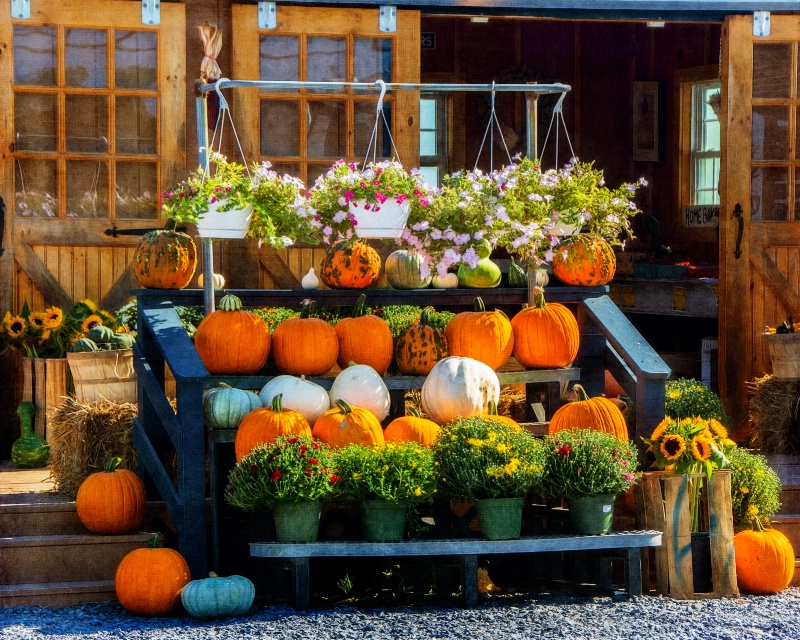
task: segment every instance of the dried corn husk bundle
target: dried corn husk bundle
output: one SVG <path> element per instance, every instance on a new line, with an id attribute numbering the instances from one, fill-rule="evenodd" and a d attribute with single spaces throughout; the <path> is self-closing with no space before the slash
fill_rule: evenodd
<path id="1" fill-rule="evenodd" d="M 204 54 L 200 67 L 200 77 L 204 83 L 209 83 L 218 80 L 222 75 L 221 70 L 217 62 L 217 58 L 220 52 L 222 44 L 222 33 L 215 25 L 205 22 L 197 27 L 203 44 Z"/>
<path id="2" fill-rule="evenodd" d="M 50 464 L 50 478 L 54 483 L 56 492 L 74 499 L 83 480 L 92 473 L 102 470 L 109 458 L 118 456 L 122 459 L 121 468 L 136 469 L 136 454 L 132 440 L 133 419 L 137 414 L 137 406 L 132 403 L 115 403 L 102 398 L 98 401 L 85 403 L 72 398 L 66 398 L 55 414 L 52 425 Z"/>

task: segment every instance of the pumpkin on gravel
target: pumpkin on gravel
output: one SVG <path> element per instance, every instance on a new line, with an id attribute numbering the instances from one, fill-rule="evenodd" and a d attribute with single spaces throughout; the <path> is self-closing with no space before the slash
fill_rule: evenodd
<path id="1" fill-rule="evenodd" d="M 481 298 L 477 296 L 474 300 L 474 310 L 457 313 L 445 327 L 445 334 L 450 355 L 472 358 L 481 362 L 496 370 L 504 364 L 512 353 L 514 345 L 514 334 L 511 322 L 505 314 L 499 310 L 487 311 Z"/>
<path id="2" fill-rule="evenodd" d="M 513 356 L 523 367 L 530 368 L 544 369 L 565 367 L 573 362 L 577 355 L 579 347 L 580 333 L 576 318 L 567 307 L 559 303 L 545 303 L 543 287 L 534 287 L 534 304 L 518 312 L 511 320 L 514 336 Z"/>
<path id="3" fill-rule="evenodd" d="M 250 412 L 241 422 L 236 434 L 234 447 L 237 463 L 258 444 L 272 442 L 279 436 L 285 435 L 294 436 L 306 435 L 311 437 L 311 431 L 309 423 L 299 412 L 282 408 L 282 395 L 279 394 L 273 398 L 271 406 L 258 408 Z"/>
<path id="4" fill-rule="evenodd" d="M 138 529 L 143 520 L 147 499 L 145 485 L 134 471 L 118 468 L 122 458 L 115 457 L 108 460 L 103 471 L 92 473 L 80 484 L 75 501 L 78 517 L 87 529 L 93 533 L 107 535 L 130 533 Z"/>
<path id="5" fill-rule="evenodd" d="M 616 268 L 616 258 L 613 250 L 606 240 L 600 236 L 592 234 L 579 234 L 570 238 L 554 250 L 552 265 L 554 275 L 565 284 L 580 286 L 598 286 L 605 285 L 613 279 Z"/>
<path id="6" fill-rule="evenodd" d="M 148 547 L 135 549 L 124 556 L 117 568 L 115 576 L 115 592 L 120 603 L 128 612 L 142 616 L 164 616 L 172 612 L 180 601 L 181 591 L 191 578 L 188 564 L 181 554 L 173 549 L 162 547 L 160 535 L 156 533 L 151 539 Z"/>
<path id="7" fill-rule="evenodd" d="M 338 347 L 337 365 L 343 370 L 352 362 L 369 366 L 381 375 L 385 373 L 392 361 L 394 346 L 391 330 L 386 321 L 379 317 L 365 311 L 366 294 L 361 294 L 354 305 L 353 316 L 343 318 L 337 322 L 334 328 L 337 337 Z"/>
<path id="8" fill-rule="evenodd" d="M 549 424 L 548 433 L 552 434 L 564 430 L 575 428 L 592 429 L 609 433 L 621 440 L 627 441 L 629 437 L 627 423 L 624 415 L 617 405 L 607 398 L 600 396 L 590 398 L 582 386 L 577 384 L 572 389 L 578 396 L 578 401 L 565 403 L 555 411 Z"/>
<path id="9" fill-rule="evenodd" d="M 319 318 L 310 317 L 311 302 L 307 302 L 302 305 L 300 316 L 284 320 L 275 328 L 272 338 L 273 361 L 281 373 L 296 376 L 304 375 L 311 376 L 321 376 L 331 370 L 337 362 L 338 350 L 338 339 L 335 329 L 327 322 Z"/>
<path id="10" fill-rule="evenodd" d="M 246 613 L 252 605 L 255 597 L 255 589 L 253 584 L 248 578 L 237 575 L 222 577 L 211 571 L 208 578 L 190 581 L 181 591 L 181 602 L 185 610 L 194 617 L 204 619 L 238 616 Z"/>
<path id="11" fill-rule="evenodd" d="M 446 336 L 444 332 L 430 324 L 430 314 L 434 311 L 433 307 L 426 307 L 421 312 L 419 321 L 404 329 L 398 338 L 395 350 L 395 358 L 398 369 L 403 375 L 427 375 L 436 363 L 449 355 Z"/>
<path id="12" fill-rule="evenodd" d="M 194 275 L 197 263 L 197 251 L 195 243 L 189 235 L 173 230 L 155 230 L 146 233 L 141 237 L 134 251 L 133 270 L 138 283 L 144 288 L 159 289 L 183 289 L 190 283 Z"/>
<path id="13" fill-rule="evenodd" d="M 360 289 L 369 287 L 377 281 L 381 272 L 381 258 L 377 251 L 361 240 L 346 239 L 338 242 L 330 247 L 325 254 L 321 263 L 319 277 L 325 285 L 333 289 Z"/>
<path id="14" fill-rule="evenodd" d="M 241 299 L 229 293 L 220 300 L 219 308 L 205 317 L 197 327 L 194 344 L 196 349 L 208 371 L 212 374 L 248 375 L 257 373 L 265 364 L 270 353 L 271 341 L 269 330 L 264 320 L 255 313 L 242 309 Z"/>
<path id="15" fill-rule="evenodd" d="M 338 448 L 347 446 L 351 444 L 360 444 L 369 446 L 385 444 L 384 434 L 380 423 L 376 416 L 369 410 L 361 407 L 352 406 L 344 400 L 338 398 L 334 407 L 317 419 L 312 430 L 312 437 L 332 447 Z"/>
<path id="16" fill-rule="evenodd" d="M 769 595 L 776 594 L 789 586 L 793 578 L 795 567 L 795 552 L 788 538 L 780 531 L 770 528 L 764 528 L 758 518 L 753 518 L 753 529 L 746 529 L 736 534 L 733 541 L 738 585 L 741 592 L 754 595 Z"/>

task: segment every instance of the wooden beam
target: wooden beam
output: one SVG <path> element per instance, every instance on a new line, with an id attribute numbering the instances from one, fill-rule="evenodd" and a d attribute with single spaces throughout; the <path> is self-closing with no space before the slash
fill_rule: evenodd
<path id="1" fill-rule="evenodd" d="M 800 317 L 800 296 L 776 265 L 765 249 L 755 246 L 750 246 L 750 262 L 776 297 L 786 308 L 789 314 L 795 317 Z"/>
<path id="2" fill-rule="evenodd" d="M 279 256 L 276 250 L 270 247 L 263 247 L 259 255 L 259 261 L 267 270 L 275 281 L 277 288 L 282 289 L 301 289 L 301 284 L 283 260 Z"/>
<path id="3" fill-rule="evenodd" d="M 28 276 L 39 289 L 50 304 L 66 309 L 71 309 L 74 302 L 27 243 L 19 242 L 15 248 L 15 259 Z"/>
<path id="4" fill-rule="evenodd" d="M 114 284 L 109 291 L 100 302 L 100 307 L 104 309 L 118 309 L 128 302 L 131 297 L 131 290 L 138 288 L 138 283 L 133 272 L 133 265 L 129 264 Z"/>

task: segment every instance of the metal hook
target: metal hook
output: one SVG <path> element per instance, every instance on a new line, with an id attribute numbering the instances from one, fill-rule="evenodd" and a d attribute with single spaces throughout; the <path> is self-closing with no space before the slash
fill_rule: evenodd
<path id="1" fill-rule="evenodd" d="M 215 90 L 218 96 L 220 102 L 219 104 L 220 110 L 225 110 L 229 109 L 227 102 L 221 92 L 220 85 L 223 82 L 227 82 L 231 81 L 227 78 L 221 78 L 215 82 Z"/>
<path id="2" fill-rule="evenodd" d="M 566 92 L 562 92 L 554 108 L 553 112 L 556 113 L 562 113 L 562 105 L 564 100 L 566 96 Z"/>
<path id="3" fill-rule="evenodd" d="M 377 103 L 377 112 L 379 115 L 382 111 L 383 102 L 386 92 L 386 86 L 385 82 L 381 79 L 376 81 L 376 86 L 380 88 L 380 94 Z"/>

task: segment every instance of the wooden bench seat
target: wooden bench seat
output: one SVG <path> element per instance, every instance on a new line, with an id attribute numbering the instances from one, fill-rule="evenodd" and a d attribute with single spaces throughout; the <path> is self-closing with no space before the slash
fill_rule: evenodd
<path id="1" fill-rule="evenodd" d="M 511 540 L 457 539 L 431 539 L 390 542 L 342 541 L 331 542 L 297 543 L 259 542 L 250 543 L 250 556 L 288 561 L 293 567 L 295 604 L 298 609 L 309 608 L 309 558 L 362 557 L 457 556 L 462 564 L 463 594 L 466 607 L 476 606 L 478 599 L 477 572 L 479 555 L 604 550 L 621 550 L 625 563 L 625 586 L 629 595 L 637 596 L 642 594 L 641 548 L 661 546 L 662 533 L 655 531 L 624 531 L 600 535 L 554 535 L 532 536 Z"/>

